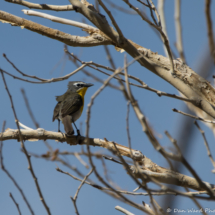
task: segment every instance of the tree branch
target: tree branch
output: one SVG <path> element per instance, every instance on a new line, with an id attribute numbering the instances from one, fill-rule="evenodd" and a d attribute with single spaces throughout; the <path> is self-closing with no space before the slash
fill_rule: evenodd
<path id="1" fill-rule="evenodd" d="M 29 30 L 59 41 L 66 44 L 70 46 L 79 47 L 88 47 L 102 45 L 110 45 L 111 41 L 102 35 L 98 33 L 93 33 L 92 35 L 84 37 L 72 35 L 63 32 L 58 30 L 47 27 L 31 21 L 15 16 L 6 12 L 0 10 L 0 21 L 7 22 L 8 22 L 13 25 L 28 29 Z"/>
<path id="2" fill-rule="evenodd" d="M 80 141 L 82 145 L 87 145 L 105 148 L 112 151 L 114 153 L 120 153 L 120 155 L 128 157 L 133 159 L 139 163 L 140 167 L 137 171 L 135 167 L 136 166 L 132 166 L 132 170 L 137 178 L 143 177 L 147 175 L 151 178 L 153 178 L 162 183 L 173 184 L 184 187 L 186 187 L 197 190 L 202 190 L 202 188 L 199 184 L 196 179 L 165 168 L 161 167 L 154 163 L 148 158 L 139 151 L 137 150 L 131 149 L 128 147 L 109 141 L 96 138 L 90 138 L 80 137 Z M 70 145 L 77 145 L 77 136 L 67 137 L 65 134 L 58 132 L 47 131 L 41 128 L 33 130 L 20 129 L 21 134 L 23 140 L 27 140 L 31 141 L 31 139 L 44 140 L 50 139 L 55 140 L 59 142 L 66 142 Z M 3 141 L 13 139 L 19 140 L 19 134 L 18 130 L 7 129 L 6 131 L 0 134 L 0 141 Z M 215 188 L 215 186 L 206 182 L 203 182 L 206 186 L 211 188 Z M 142 174 L 142 176 L 139 175 Z"/>
<path id="3" fill-rule="evenodd" d="M 33 3 L 25 1 L 21 0 L 23 1 L 17 0 L 4 0 L 10 3 L 11 3 L 17 4 L 25 6 L 29 8 L 37 9 L 46 10 L 63 11 L 67 11 L 74 10 L 73 6 L 71 5 L 64 5 L 60 6 L 56 5 L 38 4 Z"/>

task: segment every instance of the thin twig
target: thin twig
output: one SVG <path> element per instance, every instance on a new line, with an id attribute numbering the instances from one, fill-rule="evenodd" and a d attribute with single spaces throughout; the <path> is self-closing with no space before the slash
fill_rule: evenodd
<path id="1" fill-rule="evenodd" d="M 145 178 L 143 173 L 143 175 L 140 175 L 140 177 L 142 181 L 142 183 L 139 182 L 135 176 L 131 167 L 132 166 L 130 166 L 126 163 L 124 159 L 121 155 L 118 149 L 117 148 L 115 143 L 113 142 L 114 145 L 116 150 L 117 150 L 117 154 L 123 164 L 123 165 L 128 173 L 131 177 L 137 184 L 137 185 L 146 190 L 149 195 L 154 211 L 150 211 L 154 214 L 157 214 L 157 210 L 154 204 L 154 203 L 151 192 L 150 191 L 148 188 L 147 183 L 146 184 L 148 176 L 149 175 L 144 175 L 146 176 Z M 136 163 L 135 162 L 135 166 L 139 173 L 139 169 L 140 169 Z"/>
<path id="2" fill-rule="evenodd" d="M 207 191 L 210 196 L 210 197 L 214 197 L 215 196 L 211 188 L 202 181 L 196 172 L 187 161 L 184 157 L 182 153 L 181 152 L 180 148 L 177 146 L 175 147 L 177 148 L 179 155 L 177 156 L 181 159 L 180 160 L 184 166 L 188 169 L 195 178 L 197 181 L 200 187 Z M 175 145 L 177 145 L 177 141 L 173 139 L 170 135 L 169 133 L 168 135 L 173 141 L 171 142 Z"/>
<path id="3" fill-rule="evenodd" d="M 119 206 L 115 206 L 115 209 L 127 215 L 136 215 L 123 208 Z"/>
<path id="4" fill-rule="evenodd" d="M 85 175 L 79 170 L 78 170 L 76 166 L 73 166 L 71 165 L 67 162 L 59 157 L 58 154 L 61 154 L 59 153 L 55 155 L 54 156 L 53 152 L 49 152 L 49 151 L 45 154 L 39 155 L 32 153 L 31 152 L 31 156 L 32 156 L 36 158 L 41 158 L 45 159 L 49 161 L 53 161 L 58 162 L 62 164 L 68 168 L 73 171 L 79 176 L 83 178 L 84 178 Z"/>
<path id="5" fill-rule="evenodd" d="M 190 192 L 186 192 L 186 193 L 175 190 L 169 191 L 158 190 L 153 192 L 153 191 L 154 190 L 150 189 L 152 195 L 159 195 L 157 196 L 164 195 L 178 195 L 186 197 L 191 198 L 192 196 L 198 199 L 206 200 L 206 201 L 210 200 L 214 200 L 209 197 L 200 196 L 198 195 L 202 195 L 207 194 L 207 191 Z M 113 191 L 109 188 L 100 186 L 100 185 L 94 183 L 88 182 L 90 181 L 85 181 L 84 183 L 91 186 L 95 188 L 106 192 L 109 191 Z M 148 193 L 142 192 L 136 193 L 138 192 L 132 192 L 121 190 L 117 190 L 117 192 L 128 195 L 135 195 L 133 196 L 140 195 L 147 196 L 150 194 Z M 69 173 L 62 170 L 58 167 L 57 166 L 56 170 L 73 178 L 74 179 L 79 181 L 82 182 L 82 179 L 75 177 L 77 176 L 72 175 Z"/>
<path id="6" fill-rule="evenodd" d="M 30 107 L 30 105 L 28 101 L 28 99 L 23 88 L 22 87 L 21 91 L 23 95 L 26 106 L 29 114 L 36 128 L 39 128 L 40 127 L 38 122 L 36 120 Z M 50 144 L 45 140 L 43 140 L 43 141 L 48 149 L 52 152 L 53 150 Z M 19 125 L 24 128 L 27 129 L 32 129 L 28 127 L 19 122 Z"/>
<path id="7" fill-rule="evenodd" d="M 130 105 L 130 101 L 128 101 L 127 104 L 127 108 L 126 123 L 126 129 L 127 133 L 128 145 L 131 150 L 131 140 L 129 128 L 129 117 Z"/>
<path id="8" fill-rule="evenodd" d="M 109 0 L 105 0 L 111 7 L 121 12 L 126 13 L 127 16 L 128 14 L 131 15 L 137 15 L 137 13 L 131 10 L 128 10 L 116 4 Z"/>
<path id="9" fill-rule="evenodd" d="M 131 201 L 125 197 L 123 195 L 113 188 L 103 180 L 103 179 L 99 174 L 97 171 L 92 159 L 89 145 L 89 141 L 87 141 L 87 149 L 89 156 L 89 160 L 92 167 L 93 169 L 94 167 L 94 172 L 98 179 L 104 184 L 114 192 L 121 198 L 127 202 L 129 204 L 133 206 L 138 209 L 148 213 L 150 214 L 152 213 L 148 211 L 143 207 Z M 107 79 L 105 80 L 103 85 L 99 88 L 91 98 L 91 100 L 89 104 L 88 105 L 87 113 L 86 128 L 86 138 L 89 138 L 89 128 L 90 118 L 91 108 L 95 99 L 107 85 L 113 77 L 119 74 L 122 70 L 123 69 L 118 69 Z M 137 60 L 135 58 L 135 61 L 131 61 L 134 62 Z M 131 66 L 131 63 L 130 64 Z"/>
<path id="10" fill-rule="evenodd" d="M 111 20 L 112 23 L 117 31 L 119 35 L 119 42 L 118 40 L 119 46 L 124 43 L 124 36 L 121 30 L 115 20 L 111 13 L 107 8 L 104 3 L 100 0 L 98 0 L 99 3 L 108 15 Z"/>
<path id="11" fill-rule="evenodd" d="M 85 176 L 77 190 L 75 195 L 73 199 L 76 201 L 78 194 L 81 188 L 87 179 L 92 173 L 93 172 L 93 168 L 92 168 L 89 173 Z"/>
<path id="12" fill-rule="evenodd" d="M 215 64 L 215 47 L 214 40 L 213 31 L 213 27 L 210 11 L 211 4 L 211 0 L 205 0 L 205 10 L 207 25 L 208 38 L 210 51 L 214 62 Z"/>
<path id="13" fill-rule="evenodd" d="M 36 120 L 34 116 L 32 111 L 31 110 L 28 100 L 27 95 L 26 97 L 25 91 L 22 87 L 21 90 L 25 103 L 30 116 L 36 128 L 39 128 L 39 125 Z"/>
<path id="14" fill-rule="evenodd" d="M 205 133 L 200 127 L 196 121 L 194 123 L 200 132 L 204 140 L 204 143 L 209 157 L 214 168 L 214 170 L 211 171 L 214 173 L 215 173 L 215 166 L 215 162 L 212 156 L 208 143 L 206 138 Z"/>
<path id="15" fill-rule="evenodd" d="M 207 190 L 210 196 L 213 197 L 214 193 L 210 190 L 212 189 L 204 183 L 202 181 L 195 171 L 186 160 L 182 155 L 180 156 L 173 155 L 172 153 L 166 152 L 155 137 L 153 133 L 144 116 L 138 105 L 138 103 L 134 98 L 132 94 L 128 92 L 129 98 L 131 102 L 133 108 L 142 126 L 144 131 L 152 144 L 156 150 L 160 152 L 167 160 L 168 162 L 168 158 L 181 161 L 192 174 L 195 178 L 199 184 L 199 186 L 203 189 Z M 129 86 L 127 82 L 128 87 L 129 89 Z"/>
<path id="16" fill-rule="evenodd" d="M 128 80 L 128 76 L 126 74 L 127 74 L 125 69 L 125 76 L 125 77 L 128 94 L 129 95 L 129 99 L 134 110 L 136 114 L 136 115 L 140 122 L 142 126 L 143 130 L 146 134 L 148 138 L 156 150 L 160 152 L 165 158 L 168 162 L 169 164 L 170 162 L 168 158 L 170 154 L 168 154 L 168 157 L 166 151 L 163 149 L 158 141 L 155 137 L 148 123 L 145 118 L 145 117 L 139 107 L 138 103 L 135 99 L 131 92 L 130 87 Z M 173 156 L 174 158 L 176 157 L 174 156 Z"/>
<path id="17" fill-rule="evenodd" d="M 160 18 L 160 20 L 162 24 L 162 29 L 163 31 L 166 35 L 168 38 L 166 27 L 165 15 L 164 10 L 164 4 L 165 0 L 159 0 L 157 3 L 157 7 L 159 12 Z M 168 58 L 168 53 L 166 48 L 164 44 L 163 45 L 165 54 Z M 163 42 L 163 39 L 160 34 L 161 41 L 162 40 Z"/>
<path id="18" fill-rule="evenodd" d="M 14 184 L 16 188 L 17 188 L 21 195 L 29 210 L 32 215 L 34 215 L 34 213 L 30 205 L 30 204 L 25 196 L 24 192 L 22 190 L 19 185 L 18 185 L 16 181 L 5 167 L 3 161 L 3 151 L 2 153 L 3 147 L 3 141 L 1 141 L 0 144 L 0 158 L 1 168 L 7 175 L 12 181 Z M 3 123 L 2 130 L 2 135 L 5 127 L 5 120 Z"/>
<path id="19" fill-rule="evenodd" d="M 131 170 L 128 165 L 122 157 L 120 153 L 118 151 L 118 154 L 117 154 L 122 162 L 123 162 L 123 164 L 129 174 L 134 180 L 137 184 L 138 185 L 146 190 L 149 194 L 149 195 L 155 214 L 157 214 L 157 210 L 154 204 L 154 202 L 151 194 L 146 183 L 146 181 L 147 181 L 145 177 L 141 176 L 142 184 L 138 181 Z M 126 55 L 125 54 L 124 61 L 124 67 L 125 77 L 127 92 L 127 98 L 126 98 L 129 102 L 133 102 L 133 98 L 130 87 L 128 80 L 127 59 Z M 129 128 L 128 126 L 127 131 L 128 139 L 130 151 L 131 151 L 131 145 L 129 132 Z M 137 170 L 138 169 L 139 169 L 138 165 L 135 161 L 134 164 Z M 127 120 L 127 127 L 129 123 L 128 122 L 128 117 Z M 127 112 L 127 117 L 129 113 L 129 112 Z M 117 151 L 117 149 L 115 145 L 114 143 L 114 145 Z M 129 109 L 127 110 L 129 111 Z M 133 157 L 132 158 L 133 160 Z"/>
<path id="20" fill-rule="evenodd" d="M 186 116 L 188 116 L 197 120 L 203 121 L 203 122 L 215 124 L 215 121 L 211 121 L 211 120 L 204 119 L 200 117 L 185 113 L 174 108 L 172 110 L 175 112 L 182 114 Z"/>
<path id="21" fill-rule="evenodd" d="M 31 8 L 45 10 L 63 11 L 69 11 L 74 10 L 72 5 L 71 4 L 69 5 L 60 5 L 62 6 L 55 5 L 39 4 L 32 3 L 27 1 L 21 0 L 23 1 L 17 0 L 4 0 L 10 3 L 20 4 L 21 5 Z"/>
<path id="22" fill-rule="evenodd" d="M 153 11 L 154 9 L 158 22 L 154 22 L 156 26 L 157 25 L 158 26 L 158 30 L 160 34 L 167 52 L 169 57 L 172 70 L 172 74 L 174 74 L 174 68 L 173 57 L 169 42 L 167 32 L 165 27 L 163 31 L 163 23 L 164 21 L 164 26 L 166 26 L 164 17 L 161 23 L 160 15 L 159 15 L 155 6 L 152 0 L 147 0 L 147 1 L 150 6 L 150 11 L 152 7 Z M 151 13 L 152 15 L 153 18 L 153 13 Z M 150 1 L 150 5 L 149 3 L 148 1 Z"/>
<path id="23" fill-rule="evenodd" d="M 78 195 L 79 192 L 81 188 L 87 179 L 93 171 L 93 169 L 91 169 L 89 173 L 85 176 L 77 190 L 73 199 L 73 197 L 70 197 L 74 205 L 75 209 L 75 213 L 78 215 L 79 215 L 79 214 L 76 202 Z"/>
<path id="24" fill-rule="evenodd" d="M 104 140 L 97 138 L 88 138 L 82 137 L 80 138 L 82 145 L 87 145 L 105 148 L 110 149 L 117 154 L 119 150 L 121 155 L 129 157 L 133 157 L 138 162 L 143 162 L 141 168 L 143 169 L 138 169 L 139 173 L 144 175 L 149 176 L 150 180 L 154 182 L 163 188 L 165 186 L 161 183 L 174 184 L 181 186 L 186 186 L 192 189 L 199 190 L 205 190 L 199 184 L 196 179 L 170 170 L 162 167 L 154 163 L 148 158 L 139 151 L 132 149 L 132 156 L 129 148 L 123 145 L 117 144 L 110 141 Z M 47 139 L 47 135 L 51 139 L 57 140 L 60 142 L 66 142 L 70 145 L 77 145 L 77 136 L 70 137 L 68 138 L 64 135 L 58 132 L 52 132 L 43 130 L 45 129 L 30 130 L 22 129 L 22 135 L 25 140 L 32 139 Z M 0 140 L 19 139 L 18 130 L 9 129 L 0 136 Z M 160 150 L 164 153 L 170 158 L 176 160 L 181 161 L 181 157 L 178 156 L 172 153 L 167 152 L 160 146 L 158 146 L 158 150 Z M 207 186 L 213 188 L 215 187 L 215 185 L 207 182 L 202 182 Z M 173 191 L 169 189 L 165 188 L 166 191 Z M 131 171 L 137 172 L 135 169 Z M 137 179 L 141 177 L 137 175 Z M 118 150 L 116 150 L 115 145 L 116 145 Z"/>
<path id="25" fill-rule="evenodd" d="M 19 73 L 25 77 L 26 77 L 34 79 L 41 81 L 46 81 L 46 79 L 43 79 L 36 76 L 31 76 L 24 73 L 16 67 L 14 63 L 10 61 L 5 53 L 3 53 L 3 57 L 7 60 L 7 62 L 11 64 L 12 67 Z"/>
<path id="26" fill-rule="evenodd" d="M 147 0 L 148 5 L 149 5 L 150 13 L 155 25 L 160 26 L 160 22 L 161 23 L 158 19 L 158 23 L 156 20 L 154 16 L 153 11 L 156 13 L 157 18 L 159 17 L 157 15 L 159 14 L 155 12 L 157 11 L 152 1 L 151 0 L 149 4 L 149 1 L 150 0 Z"/>
<path id="27" fill-rule="evenodd" d="M 174 74 L 174 67 L 173 58 L 171 50 L 167 36 L 163 31 L 162 28 L 162 22 L 161 25 L 155 23 L 155 24 L 149 20 L 144 16 L 143 15 L 138 8 L 133 5 L 128 1 L 130 0 L 123 0 L 128 6 L 134 10 L 139 14 L 141 18 L 153 27 L 160 33 L 162 38 L 163 38 L 163 41 L 168 53 L 170 61 L 172 73 Z M 152 9 L 150 8 L 154 9 L 156 7 L 154 6 L 149 4 L 149 8 Z M 160 19 L 159 16 L 160 15 L 157 15 L 158 23 Z"/>
<path id="28" fill-rule="evenodd" d="M 107 53 L 107 58 L 110 63 L 111 67 L 115 70 L 116 68 L 113 58 L 111 55 L 111 54 L 109 50 L 108 46 L 105 45 L 104 47 L 105 49 L 106 55 Z"/>
<path id="29" fill-rule="evenodd" d="M 178 51 L 180 57 L 185 64 L 186 62 L 184 52 L 182 39 L 182 35 L 181 18 L 181 0 L 175 0 L 175 19 L 176 35 L 176 43 L 175 45 Z"/>
<path id="30" fill-rule="evenodd" d="M 21 215 L 21 211 L 20 210 L 19 205 L 14 198 L 12 194 L 13 193 L 9 193 L 9 195 L 13 201 L 16 206 L 19 213 L 19 215 Z"/>
<path id="31" fill-rule="evenodd" d="M 115 194 L 116 191 L 113 188 L 109 187 L 103 187 L 99 185 L 94 183 L 90 183 L 89 181 L 85 181 L 84 183 L 89 185 L 97 189 L 102 191 L 107 194 L 110 195 L 118 200 L 123 201 L 121 202 L 126 202 L 126 199 L 120 198 L 116 195 Z M 82 179 L 80 179 L 76 177 L 75 176 L 70 174 L 70 173 L 62 171 L 60 168 L 56 168 L 56 170 L 73 178 L 74 179 L 79 181 L 82 182 Z M 121 190 L 117 190 L 117 193 L 120 193 L 130 195 L 140 195 L 133 192 L 130 192 Z"/>
<path id="32" fill-rule="evenodd" d="M 21 142 L 21 148 L 22 148 L 27 159 L 29 166 L 28 170 L 29 169 L 33 178 L 39 195 L 42 203 L 46 210 L 49 215 L 51 215 L 49 207 L 47 205 L 42 193 L 36 176 L 34 172 L 32 164 L 29 156 L 24 144 L 18 121 L 18 120 L 14 106 L 13 102 L 12 97 L 7 86 L 7 85 L 6 81 L 4 77 L 4 73 L 2 71 L 1 73 L 2 77 L 5 87 L 6 90 L 8 94 L 11 104 L 11 108 L 12 108 L 15 120 L 18 129 L 19 135 L 19 139 Z"/>
<path id="33" fill-rule="evenodd" d="M 145 6 L 148 7 L 150 7 L 150 5 L 149 5 L 144 2 L 140 0 L 136 0 Z"/>
<path id="34" fill-rule="evenodd" d="M 188 102 L 193 102 L 193 100 L 179 96 L 175 95 L 176 94 L 171 94 L 154 89 L 150 87 L 141 80 L 138 78 L 134 76 L 128 74 L 128 77 L 140 83 L 142 85 L 139 85 L 129 82 L 130 85 L 141 88 L 148 90 L 157 94 L 159 97 L 164 96 L 165 96 Z M 115 70 L 109 67 L 105 66 L 92 62 L 87 62 L 89 63 L 80 60 L 79 58 L 72 53 L 71 53 L 66 49 L 63 50 L 69 55 L 73 57 L 82 64 L 87 64 L 87 66 L 96 70 L 108 76 L 110 76 L 111 75 L 97 68 L 101 66 L 101 67 L 110 71 L 114 72 Z M 120 77 L 114 77 L 114 79 L 121 80 L 119 81 L 125 82 L 125 80 L 121 79 L 118 78 Z M 125 74 L 122 72 L 119 73 L 119 74 L 124 76 Z M 94 65 L 96 66 L 93 66 Z"/>
<path id="35" fill-rule="evenodd" d="M 51 20 L 51 21 L 59 23 L 73 26 L 84 29 L 88 32 L 89 31 L 93 32 L 97 32 L 100 30 L 96 28 L 87 24 L 71 20 L 50 15 L 45 13 L 35 11 L 31 10 L 22 10 L 24 14 L 31 16 L 36 16 L 47 19 Z"/>
<path id="36" fill-rule="evenodd" d="M 22 72 L 7 58 L 5 54 L 3 54 L 3 55 L 9 63 L 13 66 L 15 70 L 24 76 L 35 79 L 40 80 L 39 82 L 27 80 L 28 79 L 23 79 L 13 75 L 5 71 L 0 68 L 0 72 L 3 73 L 5 73 L 14 78 L 17 79 L 27 82 L 31 83 L 40 84 L 55 82 L 56 82 L 68 79 L 70 77 L 75 74 L 82 69 L 88 65 L 86 64 L 84 64 L 74 71 L 64 76 L 58 78 L 46 79 L 42 79 L 35 76 L 31 76 L 26 74 Z"/>
<path id="37" fill-rule="evenodd" d="M 197 206 L 202 213 L 202 214 L 207 215 L 207 214 L 203 208 L 197 200 L 198 199 L 196 199 L 193 197 L 191 197 L 191 198 L 196 206 Z M 188 193 L 189 191 L 189 189 L 185 187 L 185 189 Z"/>
<path id="38" fill-rule="evenodd" d="M 64 50 L 68 57 L 70 61 L 74 63 L 77 68 L 79 67 L 78 61 L 79 63 L 80 61 L 80 63 L 84 61 L 79 60 L 78 57 L 73 54 L 71 54 L 69 53 L 67 48 L 66 45 L 65 46 Z M 102 83 L 103 83 L 103 80 L 99 78 L 95 75 L 84 69 L 82 69 L 82 71 L 85 75 L 89 76 L 94 79 L 94 80 L 99 82 Z M 109 87 L 111 87 L 117 90 L 120 90 L 119 87 L 118 87 L 111 83 L 109 83 Z M 94 68 L 89 65 L 87 66 L 92 68 Z M 95 67 L 94 69 L 96 69 Z"/>
<path id="39" fill-rule="evenodd" d="M 80 157 L 78 153 L 74 152 L 74 155 L 84 167 L 88 169 L 89 167 L 87 163 Z"/>

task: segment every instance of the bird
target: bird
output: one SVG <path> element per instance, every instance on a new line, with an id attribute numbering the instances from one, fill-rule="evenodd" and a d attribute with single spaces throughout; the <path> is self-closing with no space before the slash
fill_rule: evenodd
<path id="1" fill-rule="evenodd" d="M 85 83 L 81 81 L 70 81 L 68 84 L 68 89 L 64 94 L 60 96 L 56 96 L 56 101 L 58 102 L 54 109 L 52 121 L 54 122 L 56 118 L 58 121 L 58 132 L 62 132 L 60 130 L 60 122 L 61 120 L 64 125 L 64 129 L 66 133 L 67 137 L 68 136 L 74 135 L 74 131 L 72 126 L 72 122 L 73 123 L 77 131 L 77 135 L 80 136 L 80 132 L 77 128 L 75 124 L 75 122 L 81 115 L 83 110 L 84 104 L 84 97 L 86 92 L 89 87 L 93 86 L 93 84 L 87 83 Z"/>

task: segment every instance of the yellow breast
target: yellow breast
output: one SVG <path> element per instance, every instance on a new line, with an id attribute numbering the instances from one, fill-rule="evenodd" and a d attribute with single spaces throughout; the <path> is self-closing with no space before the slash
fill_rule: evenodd
<path id="1" fill-rule="evenodd" d="M 86 87 L 84 87 L 77 91 L 77 92 L 82 98 L 83 102 L 83 106 L 80 108 L 81 113 L 82 113 L 84 105 L 84 97 L 86 92 L 88 88 Z"/>

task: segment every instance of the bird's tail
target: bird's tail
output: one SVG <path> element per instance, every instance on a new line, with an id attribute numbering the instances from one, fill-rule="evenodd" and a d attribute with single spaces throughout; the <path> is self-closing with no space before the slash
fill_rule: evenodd
<path id="1" fill-rule="evenodd" d="M 74 133 L 74 131 L 71 123 L 72 123 L 71 121 L 71 117 L 67 115 L 67 117 L 66 115 L 63 119 L 62 117 L 62 122 L 64 125 L 64 129 L 66 133 L 66 134 L 71 135 L 75 134 Z"/>

